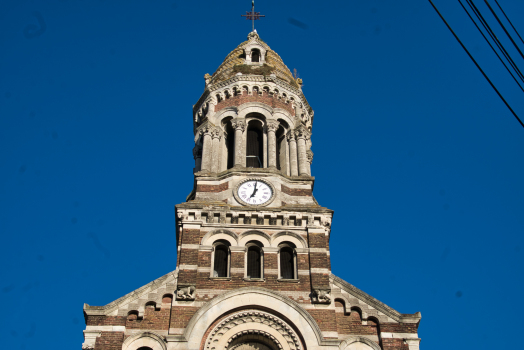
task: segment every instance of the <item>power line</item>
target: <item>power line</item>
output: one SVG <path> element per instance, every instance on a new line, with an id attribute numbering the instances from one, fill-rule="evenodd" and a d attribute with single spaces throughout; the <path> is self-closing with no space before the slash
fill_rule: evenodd
<path id="1" fill-rule="evenodd" d="M 511 36 L 508 32 L 503 24 L 490 5 L 487 1 L 488 0 L 484 0 L 486 4 L 498 22 L 500 26 L 501 26 L 508 37 L 511 41 L 522 57 L 524 60 L 524 55 L 520 49 L 516 44 Z"/>
<path id="2" fill-rule="evenodd" d="M 476 16 L 497 46 L 507 60 L 515 71 L 521 80 L 524 81 L 524 76 L 503 45 L 499 40 L 491 28 L 478 9 L 472 0 L 465 0 L 472 9 Z"/>
<path id="3" fill-rule="evenodd" d="M 497 0 L 495 0 L 496 3 L 499 8 L 504 15 L 507 20 L 508 21 L 515 32 L 520 39 L 523 44 L 524 44 L 524 41 L 508 17 L 500 5 Z"/>
<path id="4" fill-rule="evenodd" d="M 512 77 L 523 92 L 524 92 L 524 89 L 519 82 L 515 77 L 511 71 L 507 66 L 498 53 L 491 44 L 480 28 L 477 24 L 475 20 L 473 19 L 468 11 L 463 4 L 461 0 L 458 1 L 476 27 L 483 37 L 488 44 L 499 59 L 504 66 L 508 72 Z"/>
<path id="5" fill-rule="evenodd" d="M 520 119 L 498 90 L 491 81 L 470 53 L 464 45 L 441 14 L 437 8 L 431 0 L 429 1 L 437 13 L 451 32 L 456 39 L 465 51 L 476 66 L 492 87 L 504 103 L 521 125 L 524 128 L 524 123 Z"/>

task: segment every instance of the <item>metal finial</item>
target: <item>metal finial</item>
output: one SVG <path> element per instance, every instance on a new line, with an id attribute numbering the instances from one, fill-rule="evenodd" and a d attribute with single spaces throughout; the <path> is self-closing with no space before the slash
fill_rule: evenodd
<path id="1" fill-rule="evenodd" d="M 246 15 L 241 15 L 242 17 L 246 17 L 246 20 L 251 20 L 252 22 L 252 31 L 255 31 L 254 26 L 254 21 L 256 20 L 260 20 L 261 17 L 265 17 L 265 15 L 260 15 L 260 12 L 255 12 L 254 9 L 254 0 L 252 0 L 252 10 L 251 12 L 247 12 L 246 10 Z"/>

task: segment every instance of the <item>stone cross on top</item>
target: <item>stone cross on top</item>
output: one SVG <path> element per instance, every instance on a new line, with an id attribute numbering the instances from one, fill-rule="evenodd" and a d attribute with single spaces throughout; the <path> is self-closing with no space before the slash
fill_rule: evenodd
<path id="1" fill-rule="evenodd" d="M 260 12 L 255 12 L 254 9 L 254 0 L 252 0 L 252 10 L 251 12 L 247 12 L 246 10 L 246 15 L 241 15 L 242 17 L 246 17 L 246 20 L 252 20 L 252 31 L 254 31 L 254 21 L 256 20 L 260 20 L 261 17 L 265 17 L 265 15 L 260 15 Z"/>

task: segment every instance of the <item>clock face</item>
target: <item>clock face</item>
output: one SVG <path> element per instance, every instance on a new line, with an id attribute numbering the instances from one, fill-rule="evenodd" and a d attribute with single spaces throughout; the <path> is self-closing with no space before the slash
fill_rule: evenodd
<path id="1" fill-rule="evenodd" d="M 272 187 L 263 181 L 257 180 L 249 180 L 242 183 L 238 188 L 237 194 L 240 199 L 247 204 L 252 205 L 262 205 L 268 202 L 272 198 L 273 194 Z"/>

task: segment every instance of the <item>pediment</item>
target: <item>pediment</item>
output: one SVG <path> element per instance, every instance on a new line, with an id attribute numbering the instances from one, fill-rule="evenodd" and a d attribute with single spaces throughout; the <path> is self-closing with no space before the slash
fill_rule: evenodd
<path id="1" fill-rule="evenodd" d="M 330 276 L 330 281 L 332 292 L 332 300 L 340 299 L 344 301 L 347 309 L 351 307 L 358 307 L 362 312 L 363 319 L 367 319 L 369 317 L 375 317 L 381 322 L 414 323 L 418 323 L 421 318 L 420 312 L 412 314 L 403 314 L 383 303 L 366 293 L 351 284 L 332 274 Z"/>
<path id="2" fill-rule="evenodd" d="M 151 302 L 155 302 L 158 308 L 161 305 L 163 296 L 167 294 L 174 296 L 174 292 L 176 288 L 178 274 L 178 270 L 175 270 L 137 289 L 114 301 L 104 306 L 92 306 L 84 303 L 84 312 L 88 315 L 122 316 L 126 316 L 129 311 L 135 310 L 139 312 L 139 316 L 143 316 L 146 303 Z"/>

